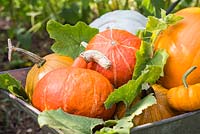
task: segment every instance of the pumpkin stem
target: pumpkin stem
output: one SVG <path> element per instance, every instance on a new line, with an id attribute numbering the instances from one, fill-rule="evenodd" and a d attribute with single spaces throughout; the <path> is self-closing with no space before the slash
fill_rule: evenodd
<path id="1" fill-rule="evenodd" d="M 80 58 L 81 57 L 87 62 L 95 62 L 101 66 L 102 67 L 106 69 L 110 68 L 111 64 L 111 61 L 102 53 L 96 50 L 88 50 L 83 52 L 80 54 Z"/>
<path id="2" fill-rule="evenodd" d="M 194 70 L 198 67 L 197 66 L 193 66 L 187 70 L 184 74 L 182 78 L 182 81 L 185 88 L 188 88 L 188 85 L 186 81 L 187 76 Z"/>
<path id="3" fill-rule="evenodd" d="M 11 56 L 13 51 L 21 52 L 22 53 L 29 57 L 29 58 L 33 63 L 37 64 L 38 68 L 40 68 L 46 61 L 46 60 L 35 54 L 24 49 L 13 46 L 10 39 L 8 39 L 8 60 L 11 61 Z"/>
<path id="4" fill-rule="evenodd" d="M 88 43 L 83 41 L 80 43 L 85 49 L 87 47 Z"/>

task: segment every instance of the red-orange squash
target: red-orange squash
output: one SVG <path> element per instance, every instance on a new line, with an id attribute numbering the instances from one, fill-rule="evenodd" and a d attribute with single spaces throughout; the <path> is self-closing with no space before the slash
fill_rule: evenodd
<path id="1" fill-rule="evenodd" d="M 32 97 L 33 91 L 37 83 L 44 75 L 53 70 L 58 68 L 67 67 L 71 66 L 73 62 L 73 59 L 69 57 L 65 56 L 62 56 L 54 53 L 52 54 L 47 55 L 44 57 L 43 58 L 35 54 L 24 49 L 13 46 L 10 39 L 8 39 L 9 56 L 8 56 L 10 61 L 11 60 L 11 56 L 13 51 L 15 51 L 20 52 L 24 54 L 35 64 L 29 71 L 26 77 L 25 91 L 31 101 Z"/>
<path id="2" fill-rule="evenodd" d="M 35 87 L 39 80 L 49 72 L 55 69 L 59 68 L 68 67 L 72 65 L 73 61 L 73 59 L 69 57 L 65 56 L 62 56 L 54 53 L 52 54 L 47 55 L 44 57 L 42 58 L 46 61 L 40 66 L 37 65 L 39 64 L 35 64 L 29 71 L 26 78 L 25 90 L 28 96 L 31 101 L 32 97 L 33 91 Z"/>
<path id="3" fill-rule="evenodd" d="M 38 83 L 34 91 L 33 96 L 32 103 L 35 107 L 41 111 L 46 110 L 62 108 L 65 111 L 72 114 L 80 115 L 90 117 L 100 118 L 107 119 L 111 118 L 115 110 L 115 105 L 111 108 L 106 110 L 104 106 L 104 102 L 108 96 L 113 90 L 112 84 L 101 74 L 97 72 L 92 70 L 72 67 L 57 69 L 46 74 Z"/>
<path id="4" fill-rule="evenodd" d="M 178 86 L 182 84 L 182 80 L 181 79 L 185 71 L 190 67 L 194 65 L 198 67 L 187 79 L 188 84 L 192 84 L 199 83 L 200 81 L 200 27 L 200 8 L 198 7 L 189 7 L 191 8 L 186 8 L 181 10 L 174 14 L 184 17 L 184 19 L 172 26 L 171 26 L 161 33 L 155 44 L 155 48 L 158 49 L 158 48 L 162 48 L 166 49 L 169 55 L 169 57 L 165 66 L 164 69 L 165 76 L 160 80 L 161 85 L 162 85 L 166 88 L 170 88 Z"/>
<path id="5" fill-rule="evenodd" d="M 93 62 L 90 62 L 87 67 L 98 72 L 99 72 L 109 79 L 109 80 L 115 87 L 119 87 L 127 82 L 132 78 L 132 75 L 136 61 L 136 52 L 139 48 L 141 43 L 140 39 L 134 35 L 124 30 L 110 29 L 108 29 L 94 36 L 89 42 L 86 48 L 86 50 L 97 50 L 103 53 L 111 62 L 111 66 L 109 69 L 105 69 Z"/>

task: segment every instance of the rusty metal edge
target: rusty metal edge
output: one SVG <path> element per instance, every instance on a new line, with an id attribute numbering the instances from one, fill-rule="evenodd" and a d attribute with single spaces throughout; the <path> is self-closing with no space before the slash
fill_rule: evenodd
<path id="1" fill-rule="evenodd" d="M 196 110 L 198 111 L 189 112 L 185 113 L 172 117 L 158 121 L 152 123 L 148 123 L 143 125 L 137 126 L 131 129 L 131 133 L 133 133 L 142 129 L 146 129 L 158 126 L 172 122 L 173 122 L 184 119 L 184 118 L 188 118 L 195 115 L 200 114 L 200 110 Z"/>

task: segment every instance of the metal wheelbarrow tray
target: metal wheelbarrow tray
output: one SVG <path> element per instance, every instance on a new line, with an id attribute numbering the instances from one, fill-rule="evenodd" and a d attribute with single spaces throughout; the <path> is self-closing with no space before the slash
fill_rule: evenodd
<path id="1" fill-rule="evenodd" d="M 185 113 L 177 116 L 176 116 L 166 119 L 152 123 L 150 123 L 138 126 L 131 129 L 131 134 L 200 134 L 200 110 L 192 112 Z M 0 93 L 2 93 L 11 99 L 19 108 L 23 110 L 28 114 L 37 122 L 37 117 L 40 112 L 35 108 L 31 105 L 18 98 L 11 94 L 7 92 L 0 90 Z M 25 84 L 25 80 L 27 72 L 28 72 L 29 68 L 24 68 L 20 69 L 12 70 L 0 72 L 1 73 L 8 73 L 15 77 L 17 80 L 21 81 L 23 85 Z M 50 128 L 46 127 L 42 128 L 45 129 L 45 132 L 49 132 L 54 134 L 58 133 L 56 131 Z"/>

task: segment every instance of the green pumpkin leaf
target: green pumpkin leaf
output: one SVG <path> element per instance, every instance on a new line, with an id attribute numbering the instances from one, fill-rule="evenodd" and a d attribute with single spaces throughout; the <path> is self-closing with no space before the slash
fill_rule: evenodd
<path id="1" fill-rule="evenodd" d="M 154 97 L 152 93 L 148 95 L 141 100 L 132 107 L 128 110 L 130 111 L 126 111 L 125 115 L 128 116 L 132 115 L 134 113 L 136 116 L 141 114 L 143 110 L 149 107 L 149 106 L 153 106 L 152 105 L 157 103 L 157 101 L 155 97 Z"/>
<path id="2" fill-rule="evenodd" d="M 49 127 L 54 129 L 60 133 L 67 134 L 92 134 L 92 130 L 94 127 L 95 126 L 99 124 L 103 124 L 103 120 L 102 119 L 90 118 L 82 116 L 74 115 L 63 112 L 61 109 L 57 109 L 59 110 L 51 110 L 45 111 L 40 114 L 39 114 L 38 118 L 38 122 L 40 126 L 41 127 L 45 125 L 46 125 Z"/>
<path id="3" fill-rule="evenodd" d="M 142 88 L 142 84 L 147 83 L 154 84 L 159 78 L 162 72 L 162 68 L 160 66 L 156 65 L 147 65 L 145 69 L 144 69 L 139 77 L 135 80 L 131 80 L 126 84 L 123 85 L 110 94 L 105 102 L 105 106 L 106 108 L 110 108 L 112 105 L 121 101 L 125 103 L 126 106 L 130 106 L 132 102 L 136 97 L 141 90 Z"/>
<path id="4" fill-rule="evenodd" d="M 149 16 L 148 19 L 148 21 L 146 25 L 146 31 L 152 32 L 152 33 L 156 31 L 160 31 L 165 30 L 168 26 L 176 24 L 178 22 L 183 19 L 183 17 L 172 14 L 164 15 L 165 13 L 162 9 L 162 18 L 157 18 L 153 16 Z"/>
<path id="5" fill-rule="evenodd" d="M 160 67 L 162 71 L 160 75 L 160 76 L 164 76 L 164 66 L 166 63 L 169 55 L 168 54 L 165 49 L 160 49 L 156 51 L 153 58 L 150 60 L 149 61 L 147 64 L 148 65 L 155 65 L 160 66 Z"/>
<path id="6" fill-rule="evenodd" d="M 26 95 L 25 91 L 22 86 L 20 81 L 16 80 L 14 77 L 7 73 L 3 74 L 0 74 L 0 89 L 2 89 L 8 91 L 14 95 L 22 99 L 27 101 L 28 100 L 27 93 Z"/>
<path id="7" fill-rule="evenodd" d="M 142 71 L 143 70 L 144 70 L 147 65 L 157 65 L 161 67 L 162 68 L 162 72 L 161 72 L 160 76 L 164 76 L 164 70 L 163 72 L 164 66 L 166 63 L 168 57 L 168 53 L 163 49 L 157 50 L 154 54 L 153 53 L 152 46 L 145 42 L 143 42 L 140 49 L 139 50 L 136 54 L 137 60 L 135 67 L 135 69 L 133 75 L 133 79 L 136 79 L 141 75 Z M 153 57 L 152 59 L 152 54 L 153 56 Z"/>
<path id="8" fill-rule="evenodd" d="M 148 19 L 148 21 L 146 25 L 146 30 L 150 32 L 158 31 L 166 29 L 168 26 L 163 20 L 152 16 L 149 16 Z"/>
<path id="9" fill-rule="evenodd" d="M 148 42 L 143 41 L 140 47 L 140 48 L 136 53 L 136 59 L 137 59 L 133 75 L 133 79 L 137 79 L 141 74 L 143 69 L 144 70 L 146 66 L 146 64 L 152 59 L 150 58 L 154 55 L 153 54 L 152 46 L 147 43 Z"/>
<path id="10" fill-rule="evenodd" d="M 164 18 L 165 22 L 169 25 L 173 25 L 177 23 L 178 22 L 184 18 L 181 16 L 177 16 L 173 14 L 170 14 L 165 17 Z"/>
<path id="11" fill-rule="evenodd" d="M 96 134 L 130 134 L 130 129 L 135 126 L 134 125 L 133 120 L 135 116 L 141 114 L 143 110 L 154 104 L 156 104 L 156 98 L 151 94 L 149 94 L 149 95 L 145 97 L 140 101 L 133 106 L 127 113 L 126 111 L 126 116 L 119 120 L 111 120 L 105 121 L 104 127 L 95 133 Z M 109 124 L 113 124 L 113 126 L 112 126 Z M 107 125 L 108 123 L 109 125 Z"/>
<path id="12" fill-rule="evenodd" d="M 140 38 L 144 41 L 146 41 L 151 45 L 153 46 L 155 42 L 155 41 L 160 33 L 161 32 L 167 28 L 168 27 L 175 24 L 181 20 L 183 19 L 183 17 L 175 15 L 176 14 L 170 14 L 166 15 L 166 12 L 163 10 L 161 10 L 161 18 L 157 18 L 153 16 L 149 16 L 148 19 L 146 26 L 147 27 L 143 30 L 141 30 L 137 33 Z"/>
<path id="13" fill-rule="evenodd" d="M 53 20 L 49 20 L 47 24 L 47 30 L 51 38 L 55 40 L 55 42 L 51 48 L 54 52 L 59 54 L 69 56 L 73 58 L 76 58 L 84 49 L 84 48 L 81 44 L 82 41 L 87 42 L 95 35 L 98 33 L 98 29 L 92 28 L 87 25 L 83 22 L 79 22 L 74 26 L 72 26 L 68 24 L 63 25 Z"/>

